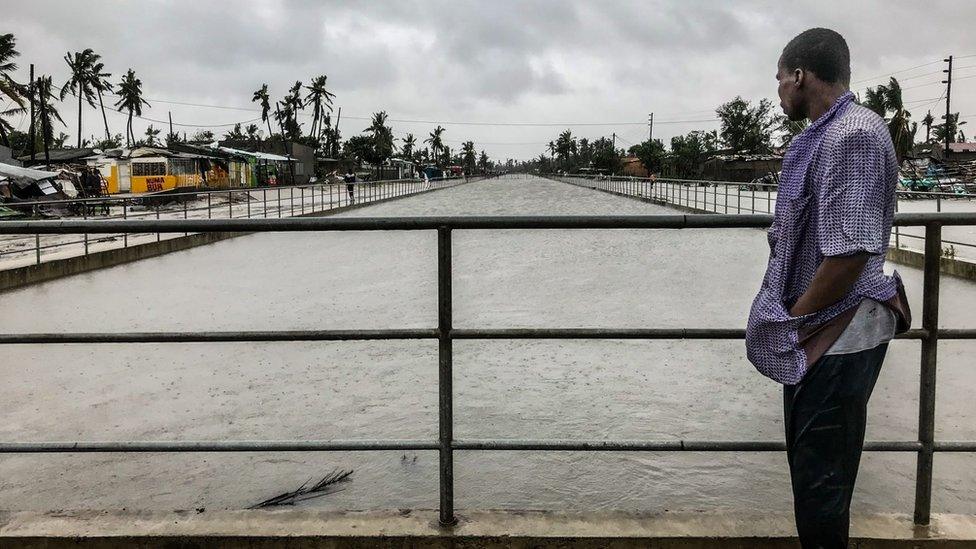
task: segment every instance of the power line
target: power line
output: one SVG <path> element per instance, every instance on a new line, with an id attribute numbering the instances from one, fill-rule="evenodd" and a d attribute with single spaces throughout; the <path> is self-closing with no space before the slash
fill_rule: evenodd
<path id="1" fill-rule="evenodd" d="M 941 60 L 937 60 L 907 68 L 884 74 L 860 80 L 851 83 L 852 85 L 870 81 L 875 80 L 881 78 L 885 78 L 893 75 L 902 73 L 927 66 L 942 62 Z"/>

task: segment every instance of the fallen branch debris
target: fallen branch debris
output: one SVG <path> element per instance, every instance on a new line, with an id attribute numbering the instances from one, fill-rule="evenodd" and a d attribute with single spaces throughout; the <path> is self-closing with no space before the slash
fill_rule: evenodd
<path id="1" fill-rule="evenodd" d="M 293 505 L 298 502 L 320 497 L 342 490 L 337 488 L 337 484 L 348 481 L 353 471 L 347 471 L 336 469 L 311 486 L 311 478 L 301 485 L 298 489 L 275 496 L 250 507 L 250 509 L 256 509 L 276 506 Z"/>

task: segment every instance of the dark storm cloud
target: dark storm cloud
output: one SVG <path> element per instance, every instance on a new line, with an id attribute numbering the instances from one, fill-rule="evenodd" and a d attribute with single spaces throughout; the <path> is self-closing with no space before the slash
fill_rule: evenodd
<path id="1" fill-rule="evenodd" d="M 347 138 L 366 125 L 357 118 L 385 108 L 393 118 L 438 121 L 643 121 L 650 110 L 656 113 L 655 137 L 714 127 L 714 123 L 669 123 L 676 120 L 709 118 L 714 107 L 737 94 L 753 100 L 775 95 L 772 71 L 781 48 L 794 34 L 813 26 L 829 26 L 845 34 L 852 48 L 854 81 L 939 59 L 946 53 L 976 54 L 969 27 L 976 18 L 976 3 L 944 0 L 923 4 L 881 0 L 772 3 L 764 1 L 720 2 L 705 0 L 525 0 L 474 1 L 250 0 L 239 2 L 192 0 L 100 1 L 79 2 L 3 0 L 0 32 L 16 33 L 22 64 L 36 62 L 38 71 L 64 80 L 63 52 L 93 47 L 117 76 L 132 66 L 143 80 L 147 98 L 251 108 L 250 95 L 265 81 L 279 99 L 295 81 L 326 73 L 348 125 L 342 125 Z M 454 142 L 472 138 L 496 157 L 537 155 L 557 129 L 448 126 L 448 137 Z M 254 118 L 254 112 L 192 107 L 156 102 L 146 115 L 163 120 L 171 110 L 176 121 L 215 125 Z M 911 80 L 920 87 L 906 90 L 906 99 L 923 108 L 942 92 L 936 73 Z M 574 128 L 575 133 L 592 137 L 616 132 L 624 142 L 643 139 L 647 130 L 639 126 Z M 955 102 L 964 114 L 976 112 L 976 80 L 954 89 Z M 426 135 L 430 125 L 398 123 L 394 130 Z M 931 66 L 901 76 L 911 76 L 940 68 Z M 97 122 L 94 113 L 86 113 L 86 124 Z"/>

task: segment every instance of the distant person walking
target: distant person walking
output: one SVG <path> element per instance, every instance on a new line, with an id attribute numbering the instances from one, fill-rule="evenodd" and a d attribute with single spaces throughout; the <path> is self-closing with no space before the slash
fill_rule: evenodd
<path id="1" fill-rule="evenodd" d="M 345 182 L 349 199 L 349 204 L 355 204 L 355 188 L 356 176 L 351 170 L 347 170 L 347 171 L 343 177 L 344 182 Z"/>
<path id="2" fill-rule="evenodd" d="M 784 421 L 797 531 L 803 548 L 847 548 L 851 502 L 864 439 L 868 401 L 879 375 L 890 339 L 910 325 L 910 313 L 898 273 L 888 277 L 883 270 L 893 219 L 898 167 L 889 131 L 880 116 L 857 104 L 850 90 L 850 53 L 844 38 L 832 30 L 817 28 L 802 32 L 785 46 L 777 66 L 778 91 L 784 113 L 791 120 L 810 119 L 810 125 L 790 143 L 783 164 L 773 225 L 769 230 L 770 253 L 766 274 L 751 309 L 746 336 L 748 358 L 760 372 L 784 385 Z"/>

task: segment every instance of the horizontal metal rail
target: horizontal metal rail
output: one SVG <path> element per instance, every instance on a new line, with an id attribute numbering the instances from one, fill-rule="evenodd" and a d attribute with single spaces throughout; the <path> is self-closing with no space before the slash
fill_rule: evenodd
<path id="1" fill-rule="evenodd" d="M 692 215 L 582 216 L 484 216 L 378 217 L 247 219 L 98 221 L 73 220 L 11 221 L 0 222 L 0 234 L 56 234 L 89 233 L 95 234 L 140 232 L 161 233 L 206 232 L 283 232 L 306 231 L 402 231 L 448 229 L 460 230 L 539 229 L 622 229 L 763 228 L 772 223 L 772 215 Z M 950 213 L 902 213 L 895 216 L 895 224 L 900 226 L 949 225 L 976 225 L 976 212 L 954 212 Z"/>
<path id="2" fill-rule="evenodd" d="M 303 440 L 270 441 L 255 440 L 251 441 L 60 441 L 38 442 L 0 442 L 0 454 L 49 453 L 142 453 L 301 452 L 407 451 L 440 450 L 440 443 L 435 440 Z M 500 440 L 456 439 L 451 442 L 451 449 L 469 451 L 569 451 L 592 452 L 604 451 L 619 452 L 781 452 L 787 450 L 783 441 L 645 440 L 583 440 L 537 439 L 533 440 L 505 439 Z M 871 452 L 918 452 L 923 446 L 919 441 L 865 441 L 863 450 Z M 976 452 L 976 442 L 936 441 L 934 450 L 938 452 Z"/>
<path id="3" fill-rule="evenodd" d="M 155 452 L 164 453 L 211 452 L 275 452 L 404 451 L 439 450 L 441 445 L 435 440 L 369 440 L 269 441 L 80 441 L 12 442 L 0 443 L 0 453 L 138 453 Z M 726 441 L 684 440 L 662 441 L 634 440 L 502 440 L 454 439 L 451 444 L 453 450 L 488 451 L 570 451 L 701 452 L 781 452 L 787 449 L 783 441 Z M 918 441 L 867 441 L 864 446 L 865 451 L 890 452 L 916 452 L 922 448 Z M 975 451 L 976 443 L 945 442 L 956 451 Z"/>
<path id="4" fill-rule="evenodd" d="M 326 330 L 200 332 L 34 333 L 0 334 L 0 345 L 19 344 L 93 344 L 265 342 L 300 341 L 350 341 L 440 339 L 441 333 L 437 328 L 427 329 Z M 576 328 L 518 328 L 514 329 L 452 329 L 446 335 L 449 339 L 460 340 L 573 339 L 650 340 L 740 340 L 745 338 L 745 329 L 706 329 L 688 328 L 640 329 Z M 938 339 L 959 340 L 976 339 L 976 329 L 938 329 Z M 924 329 L 911 329 L 894 337 L 900 340 L 923 340 L 930 334 Z"/>

